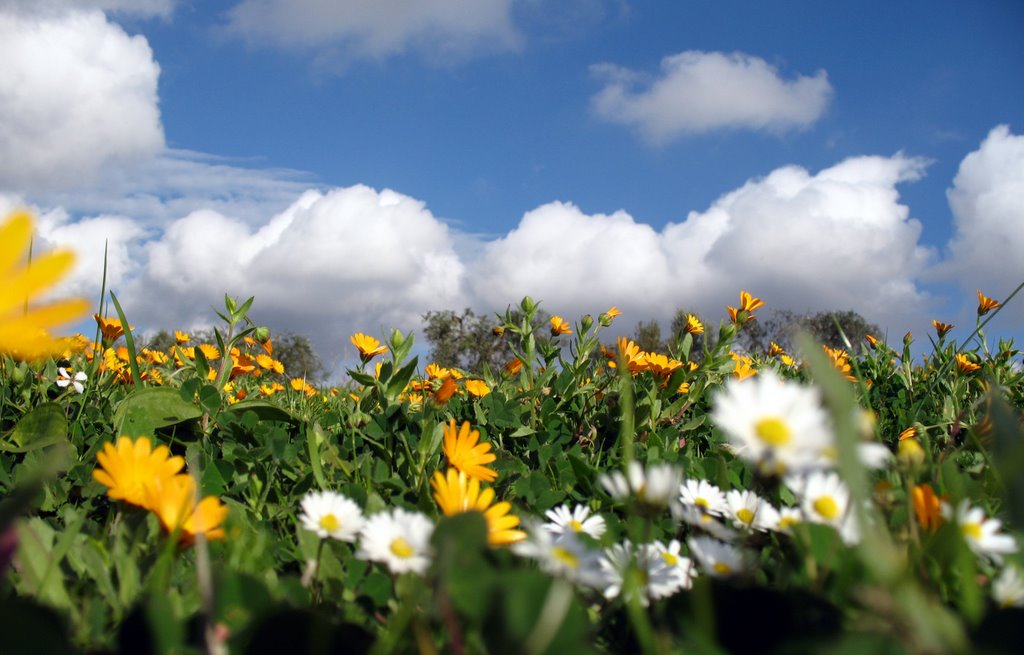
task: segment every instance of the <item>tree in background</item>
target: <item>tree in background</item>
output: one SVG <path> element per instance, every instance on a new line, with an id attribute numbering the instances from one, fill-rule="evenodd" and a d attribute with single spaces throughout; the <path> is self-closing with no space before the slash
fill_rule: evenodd
<path id="1" fill-rule="evenodd" d="M 879 335 L 880 327 L 870 323 L 854 310 L 838 311 L 822 311 L 815 313 L 797 314 L 789 310 L 776 310 L 765 317 L 760 317 L 744 326 L 738 335 L 737 345 L 752 354 L 766 353 L 773 342 L 787 350 L 792 350 L 794 335 L 801 330 L 807 332 L 817 341 L 831 348 L 849 349 L 842 335 L 853 345 L 855 355 L 858 348 L 862 348 L 867 334 Z"/>
<path id="2" fill-rule="evenodd" d="M 485 367 L 493 371 L 502 369 L 514 356 L 511 348 L 519 345 L 508 340 L 515 337 L 495 331 L 496 317 L 484 314 L 477 314 L 467 307 L 460 315 L 453 310 L 427 311 L 422 317 L 424 323 L 423 334 L 430 346 L 429 358 L 435 363 L 446 368 L 455 367 L 477 375 L 482 374 Z M 550 315 L 540 309 L 535 320 L 538 335 L 543 334 L 549 323 Z M 512 312 L 514 321 L 521 319 L 522 314 L 517 310 Z"/>

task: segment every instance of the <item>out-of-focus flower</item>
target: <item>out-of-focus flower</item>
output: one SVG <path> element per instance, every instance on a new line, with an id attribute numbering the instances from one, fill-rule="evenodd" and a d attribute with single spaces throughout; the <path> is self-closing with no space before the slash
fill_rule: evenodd
<path id="1" fill-rule="evenodd" d="M 83 299 L 67 299 L 40 306 L 29 306 L 32 301 L 66 276 L 74 263 L 75 255 L 69 251 L 55 251 L 36 258 L 28 265 L 22 259 L 31 242 L 34 219 L 25 211 L 16 211 L 5 218 L 0 225 L 0 354 L 9 354 L 18 359 L 33 360 L 68 350 L 74 344 L 71 340 L 52 337 L 51 332 L 55 326 L 75 320 L 88 310 L 88 302 Z"/>
<path id="2" fill-rule="evenodd" d="M 704 572 L 714 577 L 730 577 L 744 573 L 750 568 L 749 557 L 746 552 L 736 547 L 713 538 L 698 536 L 689 538 L 687 542 L 690 552 L 700 565 Z"/>
<path id="3" fill-rule="evenodd" d="M 978 299 L 977 316 L 982 316 L 995 309 L 999 308 L 1002 304 L 992 298 L 985 296 L 979 289 L 977 292 Z"/>
<path id="4" fill-rule="evenodd" d="M 677 592 L 690 582 L 690 576 L 684 575 L 679 566 L 669 564 L 662 555 L 664 547 L 660 549 L 653 544 L 646 544 L 636 547 L 627 541 L 606 549 L 600 563 L 606 579 L 605 597 L 609 599 L 616 598 L 625 591 L 625 579 L 630 569 L 635 566 L 640 570 L 643 587 L 639 589 L 641 605 L 647 606 L 651 599 L 665 598 Z"/>
<path id="5" fill-rule="evenodd" d="M 573 334 L 570 324 L 560 316 L 556 315 L 551 317 L 550 321 L 551 325 L 551 332 L 552 336 L 565 335 Z"/>
<path id="6" fill-rule="evenodd" d="M 997 564 L 1001 564 L 1003 555 L 1017 552 L 1018 548 L 1013 536 L 1001 533 L 1002 522 L 997 519 L 986 517 L 983 509 L 979 507 L 971 507 L 969 499 L 963 499 L 955 509 L 949 504 L 943 503 L 942 508 L 943 518 L 957 523 L 967 544 L 976 555 L 986 558 Z"/>
<path id="7" fill-rule="evenodd" d="M 350 338 L 351 343 L 357 348 L 364 362 L 369 360 L 388 351 L 387 347 L 381 344 L 379 340 L 363 333 L 355 333 Z"/>
<path id="8" fill-rule="evenodd" d="M 865 339 L 873 350 L 877 348 L 879 344 L 879 340 L 871 334 L 865 334 Z"/>
<path id="9" fill-rule="evenodd" d="M 477 379 L 470 379 L 465 382 L 465 388 L 468 393 L 475 397 L 479 398 L 485 396 L 490 393 L 491 389 L 483 380 Z"/>
<path id="10" fill-rule="evenodd" d="M 424 515 L 418 512 L 412 512 L 399 508 L 395 508 L 388 512 L 383 512 L 372 515 L 366 521 L 360 533 L 360 547 L 355 555 L 361 559 L 384 563 L 392 574 L 401 574 L 409 571 L 422 575 L 426 572 L 431 560 L 430 540 L 434 527 L 433 523 Z"/>
<path id="11" fill-rule="evenodd" d="M 675 466 L 666 463 L 650 465 L 646 470 L 641 464 L 634 460 L 629 463 L 624 474 L 622 471 L 613 471 L 601 474 L 597 479 L 612 498 L 620 499 L 635 498 L 640 504 L 653 509 L 671 509 L 674 513 L 681 509 L 678 496 L 682 477 L 681 471 Z"/>
<path id="12" fill-rule="evenodd" d="M 736 381 L 742 381 L 747 379 L 756 375 L 757 371 L 754 367 L 752 358 L 746 355 L 742 355 L 730 351 L 730 355 L 735 362 L 735 366 L 733 371 L 733 375 Z"/>
<path id="13" fill-rule="evenodd" d="M 443 449 L 449 464 L 469 477 L 492 483 L 497 477 L 497 472 L 485 465 L 496 460 L 496 455 L 491 451 L 492 447 L 488 442 L 479 443 L 480 431 L 472 430 L 469 421 L 463 422 L 461 427 L 457 429 L 455 420 L 451 419 L 449 423 L 444 426 L 443 431 L 444 436 Z"/>
<path id="14" fill-rule="evenodd" d="M 590 548 L 580 540 L 574 532 L 554 533 L 535 525 L 530 525 L 527 539 L 513 545 L 511 550 L 518 555 L 536 560 L 542 570 L 549 574 L 562 577 L 574 583 L 588 587 L 599 588 L 604 587 L 605 577 L 600 564 L 602 554 L 599 550 Z"/>
<path id="15" fill-rule="evenodd" d="M 786 351 L 780 346 L 776 342 L 772 341 L 769 347 L 768 356 L 778 356 L 786 354 Z"/>
<path id="16" fill-rule="evenodd" d="M 907 439 L 900 439 L 897 454 L 897 460 L 906 466 L 912 467 L 921 465 L 926 458 L 926 453 L 917 439 L 913 438 Z"/>
<path id="17" fill-rule="evenodd" d="M 1004 608 L 1015 607 L 1024 608 L 1024 578 L 1017 566 L 1009 565 L 1002 570 L 997 578 L 993 581 L 991 589 L 992 596 L 999 607 Z"/>
<path id="18" fill-rule="evenodd" d="M 119 500 L 148 509 L 153 509 L 149 504 L 149 490 L 156 481 L 175 476 L 184 468 L 185 462 L 181 456 L 172 456 L 166 446 L 160 445 L 153 449 L 149 437 L 140 437 L 134 440 L 126 436 L 120 436 L 116 444 L 108 441 L 97 455 L 98 467 L 92 473 L 95 480 L 108 488 L 107 495 L 112 499 Z"/>
<path id="19" fill-rule="evenodd" d="M 929 484 L 920 484 L 912 487 L 912 504 L 918 523 L 922 529 L 934 533 L 942 522 L 941 507 L 940 501 Z"/>
<path id="20" fill-rule="evenodd" d="M 78 394 L 84 393 L 84 384 L 87 380 L 87 374 L 82 371 L 78 371 L 72 376 L 67 369 L 63 367 L 58 367 L 58 378 L 55 383 L 62 388 L 67 388 L 70 384 Z"/>
<path id="21" fill-rule="evenodd" d="M 185 332 L 181 331 L 175 330 L 174 335 L 176 343 L 180 345 L 188 342 L 191 338 L 189 334 Z"/>
<path id="22" fill-rule="evenodd" d="M 545 512 L 549 522 L 543 525 L 544 529 L 556 536 L 568 533 L 585 533 L 595 539 L 599 539 L 606 532 L 606 524 L 604 518 L 597 514 L 591 514 L 590 508 L 584 505 L 577 505 L 570 510 L 569 506 L 564 504 Z"/>
<path id="23" fill-rule="evenodd" d="M 441 404 L 446 404 L 457 391 L 457 386 L 454 380 L 450 377 L 446 377 L 440 386 L 433 395 L 435 402 Z"/>
<path id="24" fill-rule="evenodd" d="M 172 477 L 156 479 L 152 485 L 147 488 L 149 507 L 157 516 L 166 530 L 170 533 L 180 529 L 180 539 L 186 543 L 192 543 L 196 535 L 203 534 L 207 540 L 223 539 L 225 534 L 221 526 L 228 513 L 228 509 L 216 496 L 208 496 L 199 501 L 195 480 L 189 474 L 179 474 Z"/>
<path id="25" fill-rule="evenodd" d="M 505 365 L 505 371 L 510 375 L 516 375 L 522 370 L 523 362 L 518 358 L 514 358 Z"/>
<path id="26" fill-rule="evenodd" d="M 478 479 L 468 477 L 451 466 L 445 474 L 435 471 L 431 484 L 436 502 L 445 516 L 452 516 L 464 512 L 477 511 L 482 513 L 487 523 L 489 544 L 493 546 L 515 543 L 526 538 L 526 533 L 518 529 L 521 520 L 511 513 L 511 504 L 506 501 L 495 502 L 495 492 L 491 487 L 482 488 Z"/>
<path id="27" fill-rule="evenodd" d="M 316 533 L 321 539 L 328 538 L 349 542 L 354 542 L 364 524 L 364 518 L 362 512 L 356 503 L 342 494 L 331 491 L 310 491 L 301 500 L 302 511 L 299 517 L 300 524 L 306 529 Z"/>

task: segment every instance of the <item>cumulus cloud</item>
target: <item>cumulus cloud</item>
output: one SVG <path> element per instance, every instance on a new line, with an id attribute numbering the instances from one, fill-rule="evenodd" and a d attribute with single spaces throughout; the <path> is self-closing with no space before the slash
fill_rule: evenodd
<path id="1" fill-rule="evenodd" d="M 397 327 L 408 329 L 418 326 L 420 314 L 428 309 L 462 305 L 464 268 L 454 251 L 448 227 L 429 212 L 422 201 L 388 190 L 378 192 L 363 185 L 322 192 L 310 190 L 302 194 L 291 206 L 257 226 L 211 210 L 199 210 L 179 219 L 145 246 L 138 277 L 124 288 L 123 300 L 154 326 L 196 326 L 215 320 L 211 306 L 221 307 L 223 293 L 242 296 L 255 295 L 254 316 L 261 322 L 309 335 L 323 356 L 329 360 L 339 355 L 349 334 L 357 330 L 378 333 L 382 328 Z"/>
<path id="2" fill-rule="evenodd" d="M 157 99 L 158 67 L 145 37 L 129 35 L 98 11 L 74 11 L 40 14 L 0 10 L 0 135 L 0 188 L 25 192 L 80 185 L 90 180 L 103 166 L 115 162 L 129 162 L 154 155 L 165 146 Z"/>
<path id="3" fill-rule="evenodd" d="M 510 15 L 511 0 L 451 0 L 443 2 L 423 2 L 419 0 L 353 0 L 345 2 L 325 2 L 321 0 L 243 0 L 229 12 L 228 29 L 255 44 L 271 43 L 279 46 L 320 49 L 327 58 L 347 59 L 360 57 L 381 58 L 414 49 L 433 57 L 462 56 L 481 49 L 494 51 L 514 47 L 519 40 Z"/>
<path id="4" fill-rule="evenodd" d="M 849 159 L 814 175 L 799 167 L 784 167 L 724 195 L 703 212 L 691 212 L 684 222 L 669 224 L 659 233 L 620 210 L 613 215 L 587 215 L 571 204 L 553 203 L 530 211 L 509 235 L 485 245 L 484 254 L 471 268 L 472 290 L 492 306 L 501 306 L 528 293 L 543 300 L 549 311 L 569 313 L 597 312 L 614 303 L 639 319 L 668 319 L 678 307 L 718 316 L 740 289 L 750 290 L 775 307 L 799 310 L 854 309 L 870 320 L 901 329 L 917 319 L 928 299 L 916 283 L 933 254 L 918 244 L 921 226 L 899 202 L 898 184 L 916 179 L 923 173 L 924 162 L 899 155 L 892 157 L 862 157 Z"/>
<path id="5" fill-rule="evenodd" d="M 169 18 L 172 14 L 176 4 L 176 0 L 7 0 L 7 8 L 25 13 L 43 14 L 48 13 L 58 13 L 70 10 L 85 10 L 92 9 L 126 15 L 142 17 L 152 17 Z"/>
<path id="6" fill-rule="evenodd" d="M 811 77 L 800 75 L 791 80 L 782 79 L 777 69 L 760 58 L 741 53 L 686 51 L 662 59 L 659 76 L 652 76 L 611 64 L 599 64 L 592 67 L 592 73 L 605 81 L 605 86 L 592 99 L 593 110 L 602 119 L 634 128 L 650 143 L 661 144 L 686 134 L 700 133 L 726 128 L 782 130 L 808 127 L 824 113 L 833 93 L 825 71 L 820 70 Z"/>
<path id="7" fill-rule="evenodd" d="M 943 275 L 960 277 L 967 289 L 982 288 L 990 295 L 1007 294 L 1024 279 L 1024 206 L 1024 136 L 1012 134 L 1008 126 L 1002 125 L 992 129 L 979 148 L 963 159 L 947 195 L 954 216 L 955 232 L 948 245 L 948 259 L 941 268 Z"/>

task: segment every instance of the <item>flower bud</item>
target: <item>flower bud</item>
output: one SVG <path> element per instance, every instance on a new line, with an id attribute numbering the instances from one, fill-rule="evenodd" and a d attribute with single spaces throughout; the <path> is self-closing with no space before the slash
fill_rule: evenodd
<path id="1" fill-rule="evenodd" d="M 260 326 L 255 329 L 253 334 L 253 338 L 258 342 L 263 343 L 267 342 L 271 336 L 270 329 L 265 326 Z"/>
<path id="2" fill-rule="evenodd" d="M 593 323 L 593 319 L 591 315 L 587 314 L 581 318 L 581 326 L 582 332 L 587 332 L 592 327 Z"/>
<path id="3" fill-rule="evenodd" d="M 910 467 L 920 466 L 925 461 L 925 452 L 917 439 L 911 438 L 900 440 L 899 444 L 897 456 L 898 461 L 905 466 Z"/>

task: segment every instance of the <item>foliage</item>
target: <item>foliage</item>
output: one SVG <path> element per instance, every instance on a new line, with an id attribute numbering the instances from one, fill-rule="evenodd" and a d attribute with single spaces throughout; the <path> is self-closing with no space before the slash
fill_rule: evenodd
<path id="1" fill-rule="evenodd" d="M 814 313 L 799 314 L 789 310 L 775 310 L 768 315 L 751 324 L 738 336 L 737 345 L 747 352 L 763 354 L 768 352 L 772 341 L 786 350 L 792 350 L 794 343 L 794 336 L 799 332 L 806 332 L 818 342 L 834 349 L 850 349 L 852 344 L 857 348 L 862 348 L 867 335 L 881 337 L 881 328 L 869 322 L 854 310 L 836 311 L 822 311 Z"/>

